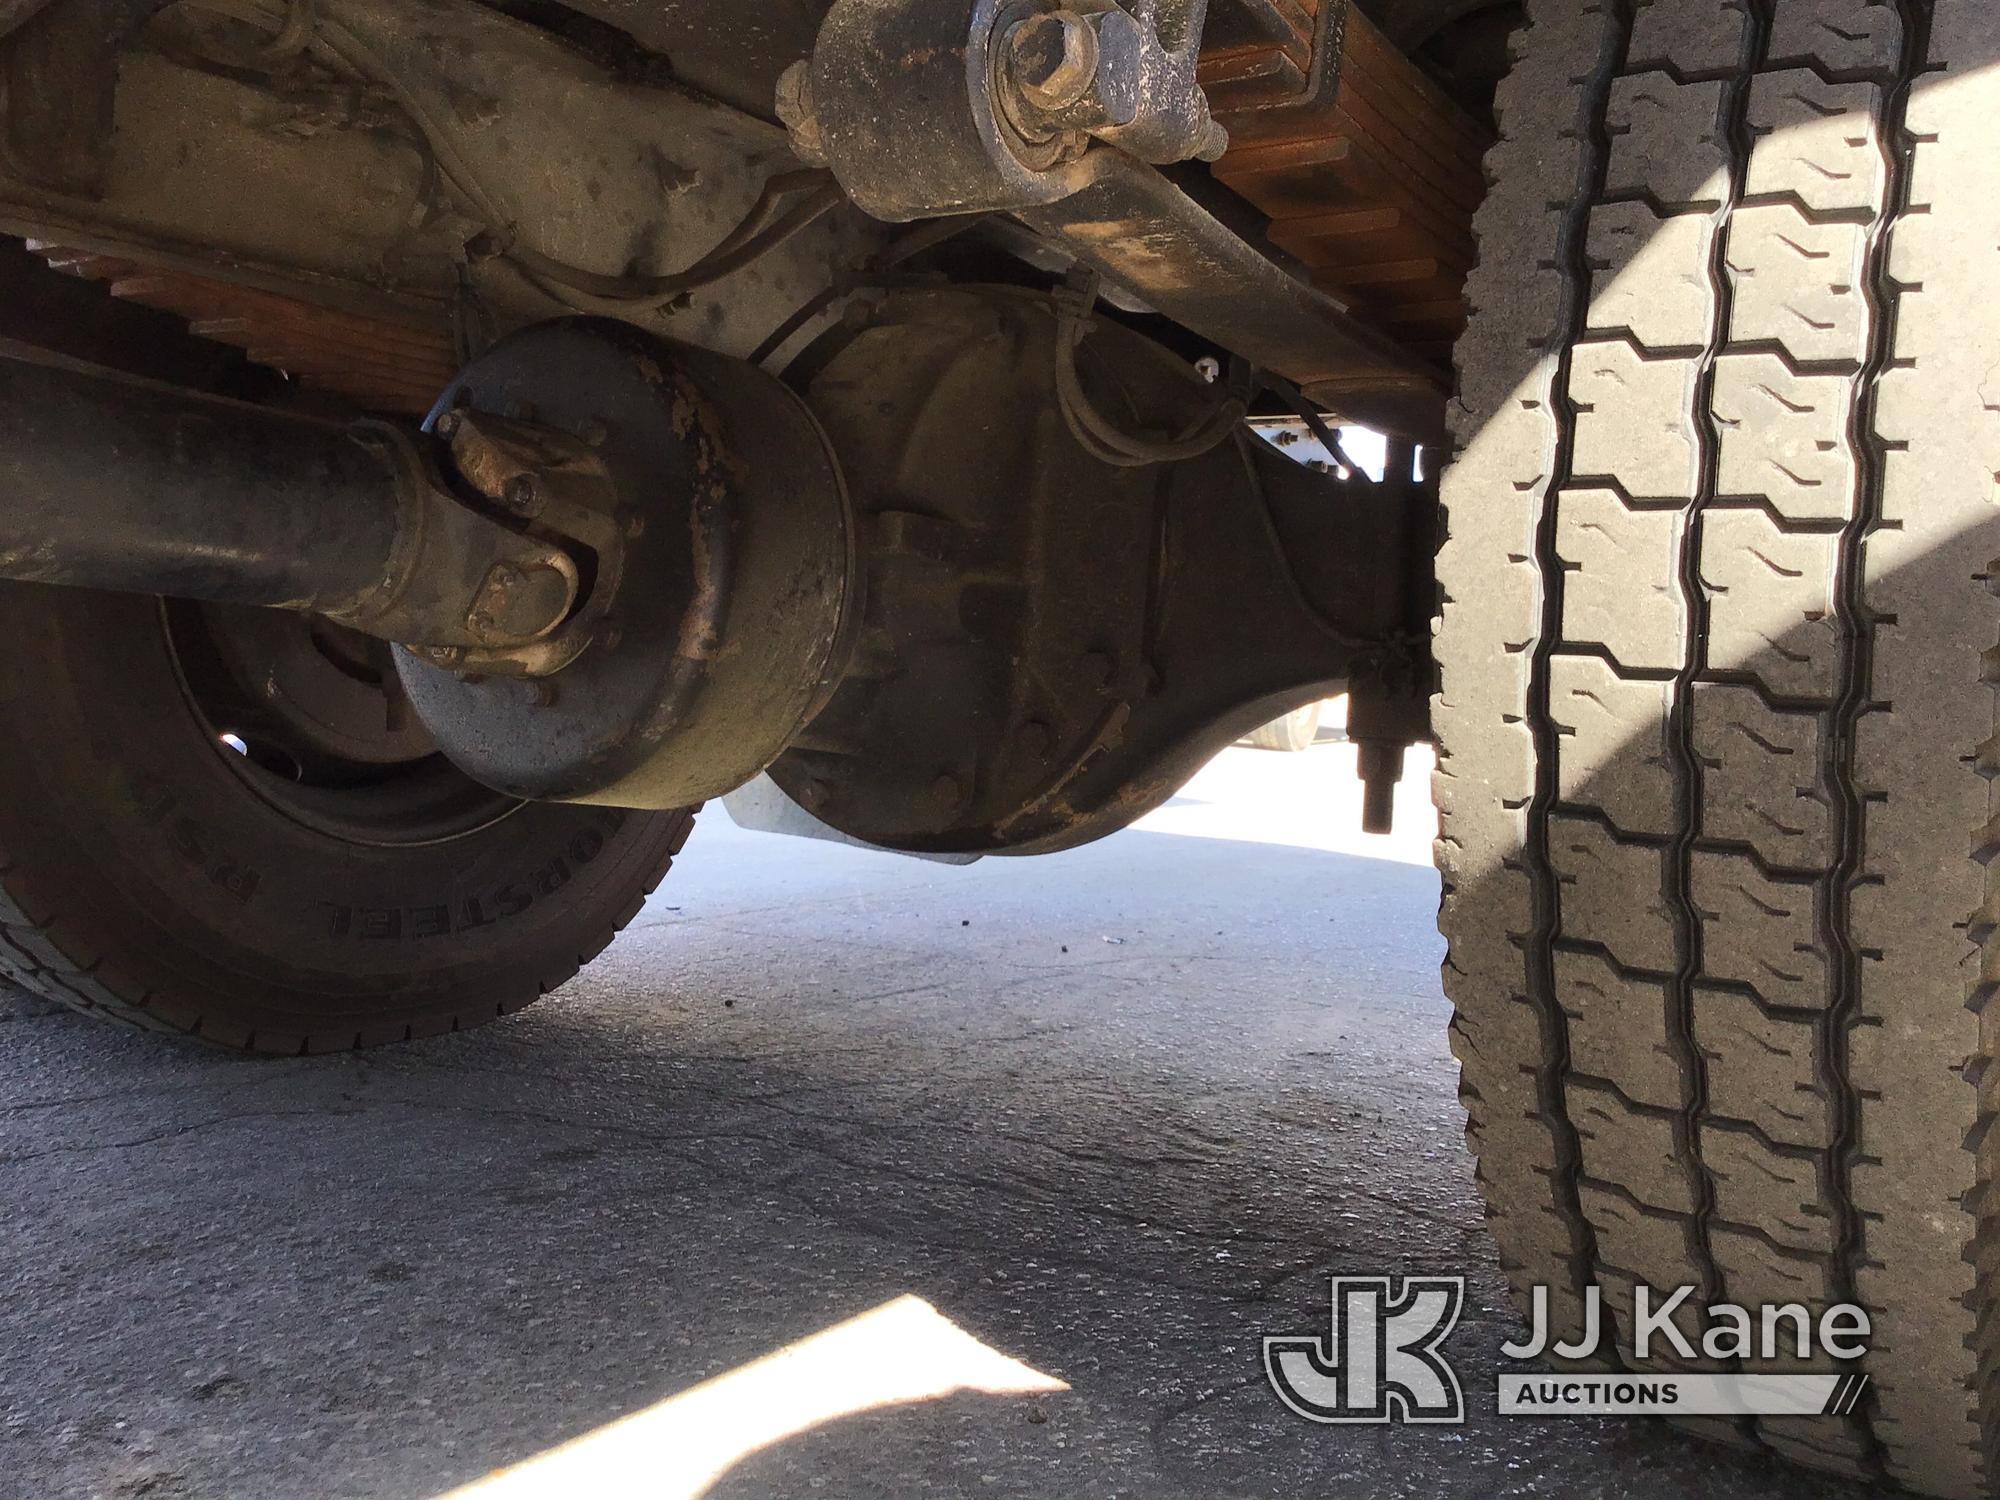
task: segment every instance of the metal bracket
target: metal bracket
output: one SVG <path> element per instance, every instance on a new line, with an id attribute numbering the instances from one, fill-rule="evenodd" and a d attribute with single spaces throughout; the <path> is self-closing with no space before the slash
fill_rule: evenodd
<path id="1" fill-rule="evenodd" d="M 417 650 L 428 663 L 469 675 L 549 677 L 575 662 L 604 631 L 624 578 L 628 537 L 641 534 L 645 521 L 634 512 L 623 514 L 617 485 L 586 440 L 541 424 L 500 418 L 469 410 L 447 409 L 433 419 L 430 430 L 447 445 L 454 471 L 483 499 L 522 525 L 579 545 L 592 561 L 592 581 L 578 608 L 562 619 L 560 627 L 523 643 L 468 649 L 452 647 Z M 497 578 L 503 598 L 511 590 L 507 578 Z"/>
<path id="2" fill-rule="evenodd" d="M 1050 0 L 1022 0 L 997 23 L 1002 40 L 1001 69 L 992 86 L 1004 116 L 1032 142 L 1065 137 L 1071 155 L 1081 154 L 1090 138 L 1115 146 L 1144 161 L 1165 164 L 1192 159 L 1215 160 L 1228 148 L 1228 134 L 1213 119 L 1196 77 L 1209 0 L 1139 0 L 1130 11 L 1107 0 L 1074 0 L 1066 8 L 1053 8 Z"/>
<path id="3" fill-rule="evenodd" d="M 1157 310 L 1205 337 L 1300 386 L 1313 400 L 1344 418 L 1428 442 L 1442 435 L 1445 391 L 1441 374 L 1356 320 L 1341 304 L 1284 268 L 1206 211 L 1157 172 L 1117 152 L 1094 153 L 1071 172 L 1079 190 L 1057 202 L 1023 212 L 1021 218 Z"/>
<path id="4" fill-rule="evenodd" d="M 1099 140 L 1155 165 L 1222 154 L 1228 137 L 1213 121 L 1195 75 L 1209 0 L 1137 0 L 1129 10 L 1107 0 L 958 0 L 837 0 L 822 28 L 812 58 L 789 69 L 778 90 L 778 108 L 802 157 L 831 168 L 856 204 L 877 218 L 900 222 L 955 213 L 1014 209 L 1057 200 L 1073 190 L 1060 173 Z"/>
<path id="5" fill-rule="evenodd" d="M 1135 0 L 1130 10 L 1106 0 L 837 0 L 811 59 L 786 74 L 778 105 L 800 154 L 831 169 L 858 206 L 878 218 L 908 220 L 974 212 L 1008 211 L 1153 309 L 1298 385 L 1330 411 L 1428 442 L 1442 434 L 1446 388 L 1443 373 L 1358 321 L 1348 309 L 1205 210 L 1150 163 L 1217 154 L 1228 143 L 1195 79 L 1209 0 Z"/>

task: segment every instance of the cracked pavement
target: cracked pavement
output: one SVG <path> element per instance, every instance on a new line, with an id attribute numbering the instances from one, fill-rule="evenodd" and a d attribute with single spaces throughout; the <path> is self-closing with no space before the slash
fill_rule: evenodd
<path id="1" fill-rule="evenodd" d="M 1296 757 L 1233 750 L 1141 828 L 1069 855 L 956 868 L 740 832 L 711 809 L 675 871 L 623 940 L 559 997 L 472 1035 L 340 1058 L 256 1063 L 105 1026 L 0 992 L 0 1452 L 10 1493 L 41 1496 L 432 1496 L 543 1452 L 893 1299 L 915 1294 L 988 1347 L 1069 1385 L 1056 1394 L 951 1396 L 854 1415 L 748 1453 L 706 1492 L 715 1496 L 1718 1497 L 1829 1495 L 1839 1488 L 1642 1423 L 1495 1417 L 1491 1373 L 1514 1326 L 1476 1204 L 1445 1036 L 1421 775 L 1404 785 L 1402 835 L 1381 845 L 1352 834 L 1351 751 L 1328 744 Z M 1462 1428 L 1316 1428 L 1281 1408 L 1261 1377 L 1260 1338 L 1323 1326 L 1328 1272 L 1467 1274 L 1469 1307 L 1450 1345 L 1473 1407 Z"/>

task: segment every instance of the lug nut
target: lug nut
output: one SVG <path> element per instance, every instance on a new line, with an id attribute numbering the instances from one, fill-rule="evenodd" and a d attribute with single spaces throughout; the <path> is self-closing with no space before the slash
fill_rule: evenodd
<path id="1" fill-rule="evenodd" d="M 1024 98 L 1039 109 L 1058 112 L 1084 99 L 1096 81 L 1099 63 L 1099 45 L 1096 30 L 1082 17 L 1066 11 L 1033 16 L 1012 29 L 1008 37 L 1010 76 Z"/>

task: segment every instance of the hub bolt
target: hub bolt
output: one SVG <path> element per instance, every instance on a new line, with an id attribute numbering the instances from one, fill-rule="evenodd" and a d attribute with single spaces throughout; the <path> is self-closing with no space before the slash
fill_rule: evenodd
<path id="1" fill-rule="evenodd" d="M 523 473 L 513 478 L 507 485 L 502 496 L 502 503 L 508 511 L 524 519 L 531 519 L 541 514 L 546 505 L 546 496 L 542 486 L 532 474 Z"/>

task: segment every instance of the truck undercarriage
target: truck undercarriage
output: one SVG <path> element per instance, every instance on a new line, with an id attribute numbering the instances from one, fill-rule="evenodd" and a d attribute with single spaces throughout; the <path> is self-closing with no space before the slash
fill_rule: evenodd
<path id="1" fill-rule="evenodd" d="M 1493 1222 L 1518 1291 L 1547 1286 L 1572 1334 L 1586 1285 L 1623 1319 L 1638 1288 L 1696 1285 L 1706 1301 L 1865 1304 L 1877 1319 L 1869 1400 L 1827 1420 L 1742 1416 L 1711 1431 L 1879 1482 L 1981 1494 L 2000 1419 L 1991 1310 L 1991 919 L 1996 393 L 1988 288 L 2000 253 L 1990 155 L 2000 21 L 1976 0 L 776 0 L 0 0 L 0 704 L 0 973 L 109 1016 L 263 1053 L 355 1047 L 476 1025 L 560 986 L 634 915 L 714 798 L 749 824 L 950 860 L 1071 848 L 1158 807 L 1220 746 L 1300 705 L 1345 692 L 1376 829 L 1408 746 L 1436 738 L 1453 1033 Z M 1344 425 L 1386 435 L 1379 478 L 1348 455 Z"/>
<path id="2" fill-rule="evenodd" d="M 846 833 L 898 848 L 964 852 L 1052 848 L 1122 826 L 1252 723 L 1362 677 L 1377 686 L 1357 718 L 1382 785 L 1420 726 L 1430 518 L 1408 459 L 1380 486 L 1302 467 L 1240 430 L 1246 412 L 1295 437 L 1326 412 L 1419 439 L 1440 436 L 1449 344 L 1459 325 L 1483 129 L 1357 11 L 1228 0 L 1211 22 L 1201 7 L 848 5 L 724 26 L 686 6 L 620 29 L 614 14 L 373 0 L 200 6 L 61 0 L 12 30 L 0 223 L 50 266 L 171 314 L 272 372 L 262 414 L 185 397 L 138 414 L 134 392 L 75 371 L 30 378 L 10 408 L 18 484 L 51 507 L 17 507 L 0 542 L 5 576 L 296 609 L 405 647 L 393 689 L 455 763 L 504 794 L 674 808 L 730 792 L 773 762 L 788 796 Z M 337 485 L 283 497 L 287 465 L 323 466 L 343 407 L 381 469 L 345 501 L 347 537 L 300 538 L 344 511 Z M 58 481 L 90 430 L 151 426 L 85 501 Z M 659 472 L 678 463 L 753 473 L 752 488 L 658 509 Z M 733 360 L 666 354 L 609 326 L 522 333 L 561 316 L 603 318 Z M 649 360 L 674 393 L 603 444 L 611 410 L 643 400 Z M 451 412 L 449 443 L 422 442 L 381 421 Z M 1201 157 L 1216 168 L 1187 191 L 1158 167 Z M 990 486 L 964 486 L 944 456 L 977 453 Z M 301 758 L 234 723 L 217 726 L 274 758 Z M 190 425 L 215 434 L 199 459 L 171 452 Z M 265 548 L 289 560 L 280 577 L 246 578 Z M 778 556 L 745 532 L 765 527 L 802 545 Z M 578 493 L 524 510 L 526 493 L 568 486 Z M 898 491 L 926 463 L 935 493 Z M 1144 499 L 1166 461 L 1174 493 Z M 179 470 L 187 503 L 158 503 Z M 802 395 L 833 446 L 794 410 Z"/>

